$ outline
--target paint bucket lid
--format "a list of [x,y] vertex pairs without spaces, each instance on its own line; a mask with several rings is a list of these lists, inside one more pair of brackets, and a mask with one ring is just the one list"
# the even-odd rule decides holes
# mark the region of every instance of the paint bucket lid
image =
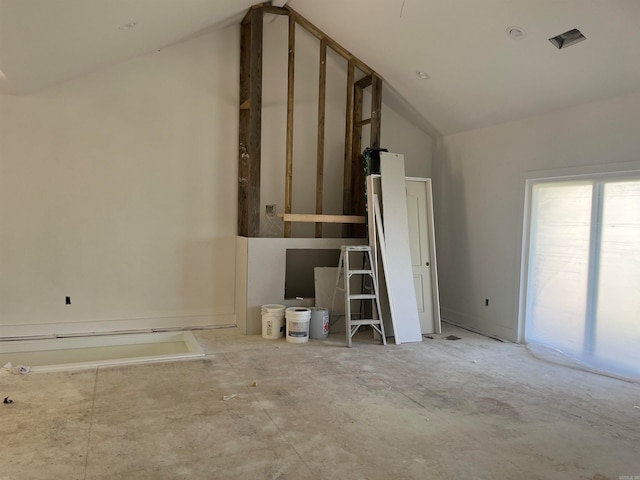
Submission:
[[279,313],[284,311],[286,307],[284,305],[276,304],[266,304],[268,305],[264,305],[261,307],[261,311],[264,315],[264,313]]

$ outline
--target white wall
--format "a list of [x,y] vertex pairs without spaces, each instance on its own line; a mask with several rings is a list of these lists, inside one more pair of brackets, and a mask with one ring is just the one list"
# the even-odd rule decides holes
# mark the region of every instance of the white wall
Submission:
[[[559,174],[583,171],[607,171],[626,168],[640,159],[640,95],[635,94],[518,121],[440,138],[433,167],[434,198],[442,312],[443,319],[511,340],[517,339],[519,285],[525,185],[526,178],[540,176],[536,171],[554,171]],[[490,298],[489,307],[484,306],[484,298]]]
[[395,111],[383,103],[381,126],[381,147],[386,148],[391,152],[403,154],[405,159],[405,170],[406,176],[413,177],[430,178],[432,170],[433,148],[433,141],[431,137],[412,124]]
[[[235,323],[235,262],[237,201],[237,155],[239,84],[239,24],[220,31],[210,33],[25,97],[0,96],[0,337]],[[286,19],[279,17],[265,28],[262,196],[262,204],[275,203],[282,213],[284,205],[284,150],[286,107]],[[294,195],[294,212],[312,213],[315,209],[318,41],[299,28],[296,74],[301,83],[296,85]],[[325,213],[341,213],[346,75],[345,61],[330,52],[328,64],[327,133],[325,184]],[[412,158],[408,173],[423,176],[429,171],[431,139],[394,112],[383,111],[383,140]],[[297,226],[294,234],[313,236],[313,225]],[[340,226],[326,226],[326,230],[339,236]],[[64,305],[66,295],[72,298],[72,306]]]
[[[234,26],[141,57],[27,97],[0,96],[0,336],[24,335],[204,324],[234,324],[234,298],[237,174],[239,27]],[[64,306],[66,295],[72,296],[72,305]]]

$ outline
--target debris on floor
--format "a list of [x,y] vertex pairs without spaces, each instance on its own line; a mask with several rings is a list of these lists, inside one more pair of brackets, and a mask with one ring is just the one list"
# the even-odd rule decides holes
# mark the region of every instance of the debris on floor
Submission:
[[13,403],[13,400],[8,397],[4,397],[3,404],[9,404]]
[[18,375],[25,375],[30,373],[30,367],[26,366],[20,365],[14,367],[11,363],[12,362],[7,362],[3,367],[4,370],[10,373]]
[[[450,336],[443,337],[439,337],[440,339],[451,340],[458,340],[462,338],[454,335],[448,335]],[[432,335],[423,334],[422,337],[425,338],[430,339],[434,339],[437,338]]]
[[257,387],[258,384],[257,381],[254,381],[251,385],[251,387]]
[[236,397],[238,395],[236,394],[232,394],[230,395],[226,395],[222,397],[223,402],[224,401],[227,401],[231,399]]

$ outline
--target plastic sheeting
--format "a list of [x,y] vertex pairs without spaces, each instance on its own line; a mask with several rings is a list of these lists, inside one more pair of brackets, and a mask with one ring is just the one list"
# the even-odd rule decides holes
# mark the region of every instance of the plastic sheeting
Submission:
[[591,367],[640,380],[640,265],[640,181],[588,181],[539,183],[532,186],[530,242],[525,337],[527,342],[549,346],[570,355]]

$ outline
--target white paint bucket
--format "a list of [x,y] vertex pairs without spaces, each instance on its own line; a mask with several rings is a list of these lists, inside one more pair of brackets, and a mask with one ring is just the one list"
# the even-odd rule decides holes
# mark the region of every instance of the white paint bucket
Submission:
[[261,306],[262,322],[262,337],[268,339],[276,339],[281,338],[284,334],[284,322],[285,306],[277,304],[270,304]]
[[325,339],[328,337],[329,329],[329,313],[328,309],[320,307],[311,307],[310,330],[310,339]]
[[309,308],[299,307],[286,308],[285,318],[286,316],[286,341],[292,343],[304,343],[308,342],[309,336],[309,327],[311,314],[311,310]]

